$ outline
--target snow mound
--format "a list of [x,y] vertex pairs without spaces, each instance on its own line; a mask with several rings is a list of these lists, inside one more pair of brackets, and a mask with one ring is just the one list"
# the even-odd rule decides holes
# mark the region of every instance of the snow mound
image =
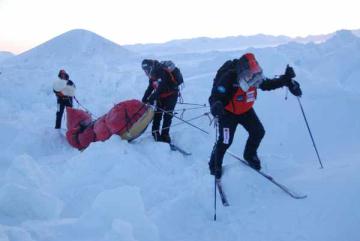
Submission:
[[104,64],[121,63],[127,62],[134,54],[115,43],[87,30],[75,29],[60,35],[32,49],[21,54],[10,60],[10,64],[15,63],[25,65],[30,65],[34,64],[34,59],[37,64],[41,64],[50,63],[55,63],[66,66],[80,61],[84,64],[88,64],[94,62],[100,62]]
[[0,51],[0,62],[4,61],[5,60],[14,56],[15,56],[13,53],[5,51]]

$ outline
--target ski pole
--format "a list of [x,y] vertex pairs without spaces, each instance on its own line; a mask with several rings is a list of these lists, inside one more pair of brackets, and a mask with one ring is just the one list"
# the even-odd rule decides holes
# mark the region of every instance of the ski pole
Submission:
[[158,113],[162,112],[166,113],[170,112],[180,112],[180,111],[184,112],[190,110],[202,109],[206,107],[193,107],[191,108],[184,108],[180,109],[179,107],[179,109],[175,109],[172,111],[171,110],[167,111],[158,111]]
[[217,199],[216,194],[216,177],[214,177],[214,221],[216,221],[216,213],[217,209],[216,211],[217,207],[215,206],[217,206],[216,203],[216,197]]
[[[216,221],[216,201],[217,197],[216,192],[216,177],[214,174],[214,221]],[[215,143],[216,143],[218,139],[218,120],[219,119],[215,118],[215,123],[216,133],[215,140],[216,138]],[[215,170],[217,167],[217,155],[215,152],[214,154],[216,158],[214,159],[216,159],[214,164],[215,166]],[[216,149],[212,150],[215,151],[215,150]]]
[[304,110],[299,97],[297,97],[298,102],[300,106],[302,113],[303,116],[309,133],[315,150],[318,158],[318,160],[320,164],[321,168],[323,168],[322,162],[321,161],[320,156],[317,149],[313,136],[308,123]]
[[[193,118],[186,120],[187,121],[191,121],[197,119],[198,119],[204,116],[208,116],[209,112],[207,112],[199,116],[197,116]],[[170,129],[170,125],[169,127],[161,128],[162,129],[153,130],[149,132],[145,132],[149,134],[157,131],[163,130]],[[178,126],[186,123],[182,122],[178,122],[180,123],[172,124],[171,127],[173,127]]]
[[[200,118],[204,116],[208,116],[208,113],[207,112],[203,114],[192,118],[185,121],[192,121]],[[185,124],[184,122],[180,122],[180,123],[173,124],[170,126],[172,127],[180,125]],[[166,128],[162,128],[162,130],[169,129],[170,127],[164,127]],[[155,131],[159,131],[161,130],[157,130]]]
[[[204,130],[199,127],[198,127],[187,121],[173,114],[168,112],[169,113],[165,113],[170,115],[171,115],[171,116],[176,118],[185,123],[203,132],[207,134],[209,134],[208,132]],[[153,107],[158,109],[164,112],[165,112],[167,111],[163,109],[158,107],[153,106]]]
[[201,104],[193,103],[182,102],[178,102],[178,104],[187,105],[200,106],[205,107],[209,107],[205,104]]

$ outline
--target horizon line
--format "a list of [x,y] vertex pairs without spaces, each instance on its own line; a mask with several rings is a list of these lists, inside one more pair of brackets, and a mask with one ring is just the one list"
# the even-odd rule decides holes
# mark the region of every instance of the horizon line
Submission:
[[[12,47],[8,47],[4,49],[0,49],[0,52],[13,54],[14,56],[19,55],[39,46],[53,39],[63,35],[70,32],[79,30],[80,31],[86,31],[95,34],[116,44],[120,46],[124,46],[147,45],[160,45],[172,42],[179,41],[194,40],[204,38],[208,39],[219,40],[228,38],[255,37],[260,35],[264,35],[264,36],[277,38],[281,37],[285,37],[294,40],[304,40],[308,38],[318,37],[323,36],[332,35],[339,31],[350,31],[355,34],[356,36],[360,36],[360,28],[354,29],[348,29],[342,28],[329,33],[309,34],[304,36],[298,35],[294,37],[287,35],[282,34],[276,35],[274,34],[260,33],[249,35],[238,35],[216,36],[212,37],[206,36],[200,36],[184,38],[177,38],[164,41],[154,42],[141,42],[129,43],[121,44],[105,36],[99,34],[93,31],[86,29],[78,28],[74,28],[57,35],[31,47],[27,48],[24,50],[12,50],[11,51]],[[353,32],[359,31],[359,35]],[[17,47],[19,46],[15,46],[15,48]]]

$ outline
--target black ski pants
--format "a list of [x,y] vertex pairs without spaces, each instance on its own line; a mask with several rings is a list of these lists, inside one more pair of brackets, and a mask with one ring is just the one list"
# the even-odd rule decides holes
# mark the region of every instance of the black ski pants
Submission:
[[158,99],[156,105],[155,114],[153,120],[152,129],[153,133],[157,131],[160,133],[160,124],[163,118],[163,122],[161,130],[161,135],[168,135],[172,120],[173,116],[173,112],[177,102],[178,96],[178,92],[175,92],[175,93],[167,97]]
[[73,107],[73,101],[72,97],[57,97],[57,107],[56,118],[55,129],[60,129],[61,127],[62,118],[64,111],[64,110],[66,106]]
[[215,168],[222,166],[223,158],[227,149],[231,146],[238,123],[245,128],[249,135],[246,143],[244,152],[243,154],[245,159],[252,156],[257,154],[257,150],[259,146],[261,141],[265,134],[264,128],[256,114],[253,108],[248,111],[240,115],[236,115],[232,113],[225,111],[225,114],[219,118],[218,131],[218,138],[215,144],[211,156],[209,165]]

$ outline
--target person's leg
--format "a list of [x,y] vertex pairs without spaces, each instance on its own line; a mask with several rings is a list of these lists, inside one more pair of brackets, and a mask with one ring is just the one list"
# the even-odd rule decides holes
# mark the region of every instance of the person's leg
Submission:
[[65,106],[73,107],[73,98],[72,97],[68,99],[68,104]]
[[168,97],[163,100],[163,108],[166,112],[164,114],[164,118],[162,126],[161,135],[162,142],[163,141],[169,143],[171,142],[171,139],[169,134],[173,116],[173,112],[175,108],[177,101],[178,96],[179,95],[175,94]]
[[261,168],[260,161],[257,155],[257,150],[265,134],[265,131],[263,126],[261,122],[257,116],[253,108],[248,111],[239,118],[239,123],[244,126],[249,135],[249,136],[246,143],[244,153],[243,155],[245,160],[247,160],[251,166],[255,169],[260,170]]
[[57,107],[56,118],[55,129],[60,129],[61,127],[62,118],[65,106],[64,102],[60,99],[58,97],[57,102]]
[[[153,136],[155,141],[160,141],[160,125],[162,118],[163,113],[157,108],[155,108],[155,112],[152,123],[152,136]],[[162,108],[161,102],[158,101],[156,105],[156,107]]]
[[236,116],[230,113],[226,112],[226,114],[219,118],[218,128],[217,132],[218,136],[217,140],[213,148],[211,155],[209,166],[211,174],[217,176],[215,177],[220,178],[222,173],[222,166],[223,158],[227,149],[229,148],[232,143],[234,136],[236,130],[237,124]]

